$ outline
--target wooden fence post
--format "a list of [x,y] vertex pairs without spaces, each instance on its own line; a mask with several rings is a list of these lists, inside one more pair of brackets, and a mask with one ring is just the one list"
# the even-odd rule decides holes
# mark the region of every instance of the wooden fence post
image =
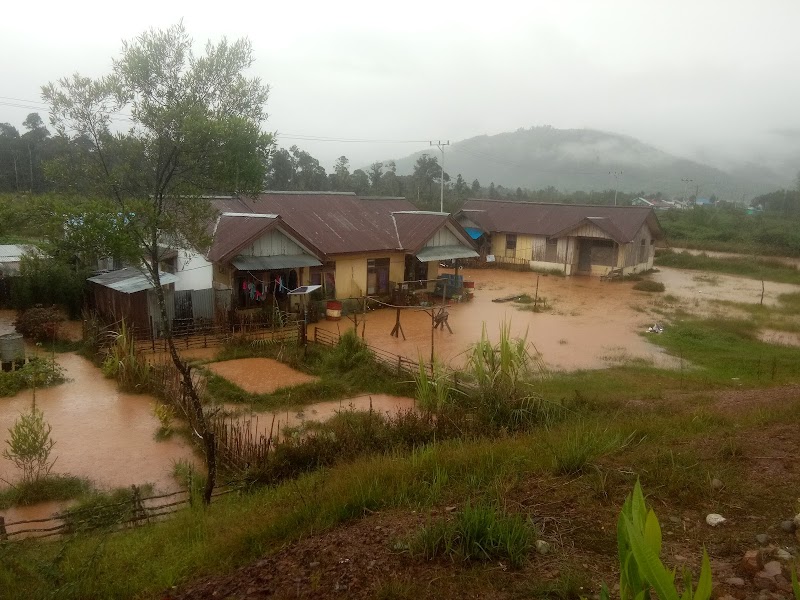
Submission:
[[0,516],[0,541],[6,541],[8,538],[5,522],[5,518],[4,516]]

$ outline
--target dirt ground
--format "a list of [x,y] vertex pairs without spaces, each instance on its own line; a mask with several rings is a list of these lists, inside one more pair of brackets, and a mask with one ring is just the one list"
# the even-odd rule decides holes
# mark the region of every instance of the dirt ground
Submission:
[[[610,486],[602,495],[592,475],[567,478],[532,476],[524,478],[506,497],[507,506],[528,516],[553,548],[547,556],[531,553],[529,562],[519,571],[500,563],[468,564],[444,558],[429,562],[410,555],[406,545],[411,536],[431,519],[446,518],[453,507],[440,507],[432,511],[416,512],[390,510],[370,514],[338,528],[293,542],[230,574],[202,579],[165,593],[164,598],[176,600],[223,598],[230,599],[293,598],[438,598],[442,600],[461,598],[520,598],[594,596],[604,580],[613,591],[618,578],[616,562],[616,519],[629,485]],[[800,460],[795,452],[800,442],[800,430],[794,425],[777,424],[749,430],[741,441],[746,449],[738,461],[744,478],[739,488],[754,492],[739,498],[724,488],[688,503],[658,492],[652,502],[664,532],[663,560],[669,568],[689,567],[697,576],[704,546],[711,557],[715,598],[790,598],[788,591],[763,592],[741,561],[746,551],[758,549],[764,554],[784,547],[797,556],[798,539],[792,534],[781,530],[778,523],[793,516],[800,477]],[[792,386],[767,390],[737,390],[712,393],[706,410],[721,414],[741,414],[744,407],[766,409],[799,399],[800,387]],[[688,445],[702,459],[719,453],[724,442],[699,436]],[[673,394],[667,400],[677,411],[694,411],[697,401],[693,394]],[[715,529],[705,524],[706,513],[723,511],[728,521]],[[630,457],[624,455],[602,464],[604,469],[623,472]],[[761,532],[770,535],[768,544],[758,544],[754,537]]]

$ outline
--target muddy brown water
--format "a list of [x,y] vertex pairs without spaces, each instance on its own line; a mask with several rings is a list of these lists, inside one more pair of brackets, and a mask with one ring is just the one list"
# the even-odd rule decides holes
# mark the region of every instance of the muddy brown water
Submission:
[[[152,396],[123,393],[117,390],[115,381],[104,378],[98,369],[89,361],[74,353],[55,355],[71,381],[51,388],[36,390],[36,404],[52,428],[51,437],[56,442],[52,454],[57,458],[52,472],[89,478],[98,487],[103,489],[151,483],[157,491],[171,492],[180,488],[172,475],[173,464],[180,459],[198,462],[189,443],[177,435],[165,441],[157,441],[153,438],[160,424],[151,411],[156,400]],[[22,412],[29,410],[33,400],[33,391],[27,390],[9,398],[0,398],[0,431],[5,434]],[[0,511],[7,521],[45,517],[65,506],[59,503],[48,503],[29,507]],[[11,461],[0,457],[0,479],[11,482],[18,480],[18,472]]]
[[[437,329],[433,334],[434,353],[438,359],[455,368],[463,366],[467,361],[466,351],[480,336],[485,323],[490,340],[497,342],[502,321],[510,322],[512,336],[525,336],[536,347],[548,368],[566,370],[603,368],[609,365],[608,356],[619,357],[621,347],[629,357],[645,359],[659,365],[671,366],[674,360],[639,334],[654,323],[651,317],[631,307],[643,301],[641,294],[632,290],[630,283],[611,283],[587,277],[538,276],[538,297],[546,300],[548,310],[538,313],[522,310],[523,305],[512,302],[496,303],[491,300],[514,294],[536,295],[537,277],[536,273],[488,270],[462,270],[465,279],[475,282],[474,298],[470,301],[450,305],[448,321],[454,333]],[[369,344],[414,360],[430,361],[431,352],[431,315],[415,307],[401,310],[401,323],[406,339],[392,337],[390,333],[395,324],[396,310],[384,309],[369,312],[366,317],[365,338]],[[325,330],[342,332],[353,327],[351,319],[343,318],[339,322],[322,321],[315,326]],[[359,321],[359,334],[363,330]]]
[[381,394],[366,394],[346,399],[322,402],[292,409],[270,412],[256,412],[243,408],[239,405],[226,404],[224,408],[230,415],[230,417],[247,426],[254,435],[272,436],[276,440],[281,438],[285,429],[301,426],[311,421],[320,422],[327,421],[341,411],[373,411],[387,416],[391,416],[405,410],[415,410],[416,401],[412,398]]
[[[466,350],[480,337],[484,322],[491,341],[498,341],[500,323],[510,320],[512,336],[524,336],[535,346],[547,368],[555,370],[573,370],[602,368],[632,359],[642,360],[661,367],[678,368],[680,362],[649,341],[644,333],[648,327],[661,320],[665,295],[673,295],[685,310],[701,313],[719,309],[712,301],[719,299],[756,303],[760,301],[761,281],[689,270],[663,268],[651,277],[666,284],[664,294],[635,291],[631,282],[607,282],[595,277],[538,276],[538,294],[547,300],[548,311],[537,313],[521,310],[522,305],[513,302],[495,303],[491,300],[514,294],[536,295],[537,273],[489,269],[461,270],[466,280],[475,281],[474,299],[469,302],[450,304],[448,321],[454,333],[436,329],[433,335],[434,352],[438,360],[457,368],[467,363]],[[359,314],[359,335],[363,331],[368,344],[414,360],[430,361],[431,352],[431,316],[415,307],[401,310],[401,323],[406,339],[392,337],[390,333],[396,321],[396,310],[382,309],[368,312],[364,324]],[[766,282],[764,303],[775,304],[780,293],[800,292],[800,286]],[[353,328],[353,321],[343,317],[339,322],[322,321],[314,326],[339,333]]]
[[318,381],[318,377],[306,374],[296,370],[276,360],[267,358],[246,358],[207,364],[206,368],[249,392],[259,394],[270,393],[280,388]]

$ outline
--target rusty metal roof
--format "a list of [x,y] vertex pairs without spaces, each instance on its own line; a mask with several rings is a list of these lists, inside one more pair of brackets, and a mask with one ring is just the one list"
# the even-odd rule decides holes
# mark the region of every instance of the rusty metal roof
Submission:
[[[221,212],[257,213],[278,215],[279,220],[299,235],[302,241],[325,255],[410,249],[415,250],[424,243],[451,218],[445,214],[417,211],[407,199],[399,198],[363,199],[351,193],[301,193],[273,192],[262,194],[255,198],[221,199],[212,200],[212,205]],[[240,239],[244,236],[241,229],[217,226],[214,245],[231,249],[236,244],[228,238],[235,237]],[[250,237],[261,234],[255,224],[248,230]],[[215,260],[219,253],[209,254],[209,260]]]
[[481,227],[484,231],[556,237],[565,233],[579,225],[587,219],[605,231],[620,244],[632,241],[643,225],[648,225],[653,236],[658,239],[663,238],[663,231],[652,208],[648,207],[635,207],[550,204],[477,199],[468,199],[458,214],[469,219]]
[[210,262],[223,262],[236,253],[254,239],[262,235],[276,224],[277,220],[277,215],[261,215],[242,216],[241,213],[223,212],[218,218],[213,233],[213,241],[207,257]]

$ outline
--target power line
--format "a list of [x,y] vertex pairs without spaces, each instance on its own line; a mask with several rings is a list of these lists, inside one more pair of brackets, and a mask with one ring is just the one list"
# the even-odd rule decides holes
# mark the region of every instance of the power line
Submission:
[[281,139],[307,141],[335,142],[348,143],[396,143],[400,144],[407,143],[428,143],[429,140],[409,140],[387,139],[346,138],[338,137],[319,136],[300,134],[286,134],[276,133],[276,137]]

